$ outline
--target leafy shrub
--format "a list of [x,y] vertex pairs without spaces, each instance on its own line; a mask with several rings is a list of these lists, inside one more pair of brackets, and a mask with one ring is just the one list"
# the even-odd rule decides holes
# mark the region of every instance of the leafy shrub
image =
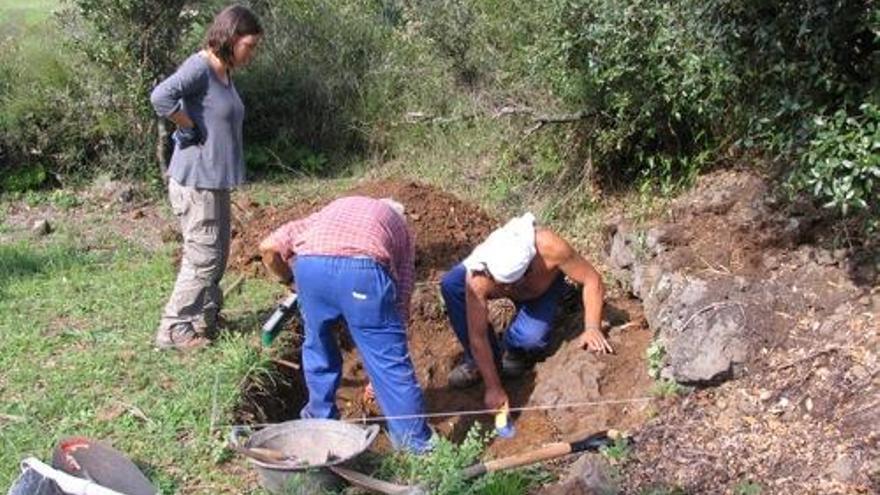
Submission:
[[485,22],[481,21],[476,3],[462,0],[415,0],[409,12],[410,22],[417,26],[418,31],[431,40],[441,57],[449,62],[452,74],[456,81],[466,86],[474,86],[481,75],[480,49],[487,41],[480,39],[481,29]]
[[384,111],[387,99],[383,96],[377,99],[373,94],[377,79],[397,77],[383,71],[387,65],[389,31],[385,18],[393,15],[370,2],[364,4],[341,1],[313,2],[303,0],[286,0],[258,10],[266,35],[254,64],[238,76],[239,85],[247,110],[244,132],[247,146],[266,147],[266,152],[310,173],[323,172],[333,161],[327,157],[340,158],[366,151],[372,118]]
[[814,121],[812,136],[790,181],[790,185],[797,191],[807,191],[820,201],[826,208],[833,209],[844,215],[856,212],[871,212],[876,220],[880,220],[880,206],[877,201],[880,196],[880,107],[869,103],[859,106],[860,114],[851,116],[846,110],[838,110],[831,118],[817,117]]
[[18,193],[37,188],[46,181],[47,176],[45,168],[38,164],[26,167],[17,167],[4,171],[3,177],[0,180],[0,191]]
[[736,81],[733,70],[712,30],[698,14],[699,9],[689,2],[668,2],[660,0],[578,0],[564,3],[556,33],[559,56],[564,57],[571,74],[556,82],[557,91],[573,106],[587,110],[592,117],[585,122],[602,176],[629,179],[640,176],[656,176],[672,179],[702,165],[688,160],[710,145],[719,131],[715,128],[725,110],[727,96]]
[[11,175],[32,179],[3,186],[11,189],[34,186],[41,170],[65,182],[87,177],[101,171],[121,176],[145,176],[153,167],[153,147],[156,137],[154,112],[149,108],[148,93],[162,71],[168,70],[178,48],[178,40],[190,27],[188,15],[181,15],[182,2],[126,0],[76,0],[70,3],[60,26],[53,19],[22,31],[14,41],[6,40],[0,54],[0,146]]
[[797,2],[778,0],[768,2],[756,0],[712,0],[706,3],[706,13],[718,27],[741,84],[731,104],[748,128],[744,130],[746,143],[770,144],[783,151],[789,151],[799,143],[814,114],[864,100],[866,93],[876,87],[877,67],[876,52],[880,23],[880,10],[875,2],[860,0],[806,0]]

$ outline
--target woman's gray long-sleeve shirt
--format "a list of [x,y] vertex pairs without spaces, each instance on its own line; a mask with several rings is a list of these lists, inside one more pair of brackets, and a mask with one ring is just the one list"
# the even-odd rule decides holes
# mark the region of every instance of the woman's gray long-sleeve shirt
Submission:
[[206,58],[198,53],[191,56],[170,76],[154,88],[151,95],[151,101],[156,113],[165,118],[178,111],[184,111],[199,129],[203,138],[203,143],[181,149],[175,144],[168,173],[175,181],[184,186],[207,189],[230,189],[244,182],[244,171],[242,126],[244,115],[244,106],[231,79],[227,85],[222,82],[211,68]]

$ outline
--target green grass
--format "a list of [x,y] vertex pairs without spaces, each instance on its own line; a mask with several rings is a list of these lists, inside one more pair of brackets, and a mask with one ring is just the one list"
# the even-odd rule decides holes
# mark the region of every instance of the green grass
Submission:
[[46,20],[51,14],[54,11],[61,6],[61,0],[0,0],[0,24],[12,22],[24,22],[32,25]]
[[252,488],[216,463],[227,457],[222,444],[231,410],[240,399],[241,380],[267,365],[258,346],[256,311],[269,309],[278,294],[275,284],[251,280],[244,285],[241,294],[231,296],[226,303],[232,326],[254,331],[224,334],[211,348],[189,355],[153,350],[152,340],[159,313],[175,279],[168,253],[149,253],[116,238],[116,250],[87,252],[77,246],[75,233],[60,233],[40,245],[27,240],[0,246],[0,371],[0,486],[9,486],[17,475],[19,461],[30,454],[47,461],[56,442],[66,435],[84,435],[106,440],[136,460],[165,494],[178,492],[251,493]]

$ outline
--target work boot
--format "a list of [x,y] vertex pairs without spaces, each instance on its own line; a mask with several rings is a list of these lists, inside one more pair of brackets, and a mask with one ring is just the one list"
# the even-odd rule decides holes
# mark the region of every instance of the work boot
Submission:
[[478,383],[482,378],[476,365],[464,361],[457,366],[448,374],[448,383],[452,388],[461,389],[468,388]]
[[536,360],[535,357],[524,351],[515,349],[510,349],[503,353],[501,361],[501,376],[505,378],[511,378],[513,379],[520,378],[533,368]]
[[187,323],[181,323],[158,331],[155,338],[155,344],[158,349],[172,349],[186,351],[198,349],[205,346],[210,343],[209,339],[195,331],[191,325]]

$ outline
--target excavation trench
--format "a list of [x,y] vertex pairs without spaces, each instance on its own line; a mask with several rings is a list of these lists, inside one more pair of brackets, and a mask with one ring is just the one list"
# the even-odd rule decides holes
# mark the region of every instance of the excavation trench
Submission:
[[[516,415],[517,434],[513,439],[497,440],[489,447],[493,456],[519,452],[549,441],[573,438],[590,431],[606,428],[630,429],[640,424],[649,414],[650,404],[640,401],[589,405],[585,403],[645,397],[652,383],[645,373],[645,350],[651,338],[637,301],[628,299],[612,300],[606,304],[606,316],[612,325],[623,325],[623,329],[611,331],[610,339],[617,352],[610,356],[597,356],[577,348],[574,339],[581,328],[582,310],[576,290],[560,305],[552,353],[525,377],[505,384],[514,407],[540,408],[562,404],[583,403],[577,408],[529,410]],[[393,197],[405,204],[408,218],[416,236],[416,266],[417,282],[409,325],[409,349],[420,382],[424,390],[428,413],[464,412],[483,409],[481,386],[462,391],[447,387],[447,374],[461,360],[461,348],[450,329],[439,293],[438,281],[444,272],[469,253],[499,222],[474,205],[426,185],[409,182],[380,181],[360,185],[348,193],[376,197]],[[297,418],[307,394],[299,364],[302,327],[295,319],[271,347],[276,360],[270,372],[257,374],[248,380],[233,419],[241,424],[272,423]],[[292,205],[288,208],[262,208],[253,204],[239,205],[238,210],[249,214],[250,221],[237,225],[232,256],[232,270],[259,275],[262,269],[254,248],[262,237],[280,224],[320,208],[325,202]],[[338,334],[344,358],[343,380],[337,398],[344,419],[373,418],[381,413],[362,396],[368,379],[347,330],[341,325]],[[429,419],[434,428],[448,438],[459,442],[476,421],[490,426],[491,415],[461,413]],[[491,318],[496,328],[503,328],[513,314],[513,306],[502,302],[492,304]],[[380,437],[378,449],[388,446]]]

